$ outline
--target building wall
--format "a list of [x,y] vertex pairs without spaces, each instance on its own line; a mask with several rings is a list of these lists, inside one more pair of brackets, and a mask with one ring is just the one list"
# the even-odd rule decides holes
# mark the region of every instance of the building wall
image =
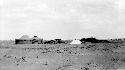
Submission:
[[29,40],[28,40],[16,39],[15,42],[15,44],[31,44],[33,43]]
[[31,40],[19,39],[15,39],[15,44],[42,44],[43,40],[42,39],[38,40]]

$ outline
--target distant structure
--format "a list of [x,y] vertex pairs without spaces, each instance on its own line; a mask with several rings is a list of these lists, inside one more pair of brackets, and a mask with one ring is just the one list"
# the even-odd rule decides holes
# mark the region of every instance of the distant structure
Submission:
[[68,40],[57,39],[51,40],[44,40],[41,38],[37,38],[39,37],[35,36],[31,38],[30,39],[28,35],[23,35],[21,38],[17,39],[15,39],[15,44],[83,44],[88,42],[91,43],[105,43],[118,42],[122,42],[122,40],[121,39],[115,40],[110,40],[112,41],[108,40],[100,40],[92,37],[90,38],[84,38],[80,39]]
[[55,39],[53,40],[44,40],[43,44],[68,44],[72,41],[68,40],[56,39]]
[[81,44],[83,43],[79,40],[76,39],[74,40],[69,44]]
[[39,38],[36,36],[35,36],[31,38],[30,39],[28,35],[23,35],[21,38],[17,39],[15,39],[15,44],[68,44],[72,41],[68,40],[63,40],[59,39],[49,40],[44,40],[40,38]]
[[92,38],[83,38],[80,40],[83,44],[85,42],[96,43],[110,43],[110,41],[106,40],[99,40],[95,38],[91,37]]
[[15,39],[15,44],[42,44],[43,40],[44,39],[39,38],[36,36],[32,37],[34,38],[29,38],[29,36],[25,35],[23,36],[19,39]]

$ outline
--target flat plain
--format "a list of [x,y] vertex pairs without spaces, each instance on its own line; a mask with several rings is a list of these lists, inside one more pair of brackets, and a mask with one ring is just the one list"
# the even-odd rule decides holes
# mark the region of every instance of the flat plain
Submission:
[[0,44],[0,70],[125,70],[124,68],[125,66],[125,47],[124,43],[93,43],[77,44],[73,45],[69,44],[32,44],[19,44],[17,45],[9,43],[3,43],[5,44]]

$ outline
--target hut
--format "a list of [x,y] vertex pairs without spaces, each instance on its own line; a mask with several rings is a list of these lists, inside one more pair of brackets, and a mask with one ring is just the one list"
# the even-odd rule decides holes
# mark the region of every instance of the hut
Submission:
[[15,44],[42,44],[43,40],[44,39],[39,38],[36,36],[32,37],[34,38],[29,38],[29,36],[27,35],[22,36],[21,38],[17,39],[15,39]]
[[17,39],[15,39],[15,44],[31,44],[31,43],[30,39],[28,35],[23,35],[21,38]]

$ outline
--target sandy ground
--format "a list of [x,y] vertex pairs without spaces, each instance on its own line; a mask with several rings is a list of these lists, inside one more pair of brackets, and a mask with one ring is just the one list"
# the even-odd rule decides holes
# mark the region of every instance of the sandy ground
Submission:
[[[0,52],[0,70],[123,70],[125,66],[124,61],[125,63],[124,46],[116,49],[111,48],[114,50],[112,51],[108,51],[102,50],[102,46],[99,44],[100,45],[8,45],[5,46],[1,45]],[[101,49],[96,48],[99,47],[101,46]],[[95,47],[94,49],[93,46]],[[109,46],[110,48],[110,45]]]

